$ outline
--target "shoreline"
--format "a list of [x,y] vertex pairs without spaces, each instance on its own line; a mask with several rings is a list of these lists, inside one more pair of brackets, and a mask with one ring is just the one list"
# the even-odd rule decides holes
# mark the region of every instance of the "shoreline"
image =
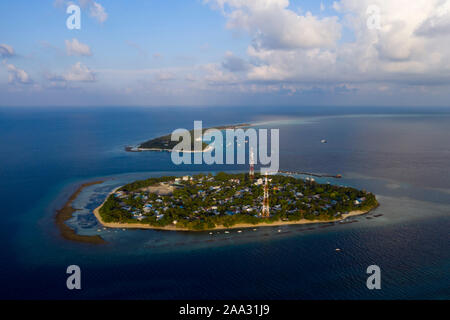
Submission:
[[[214,149],[209,145],[205,149],[201,150],[175,150],[161,147],[161,148],[156,147],[154,148],[146,148],[141,146],[148,142],[164,138],[170,135],[169,135],[158,137],[150,140],[146,142],[140,144],[136,146],[125,146],[125,151],[128,152],[172,152],[172,151],[184,153],[206,153]],[[202,130],[202,135],[206,131],[210,129],[215,129],[220,131],[230,129],[240,129],[254,126],[254,124],[243,123],[243,124],[232,125],[204,128]],[[188,132],[192,132],[192,130]]]
[[146,224],[136,223],[116,223],[118,222],[108,223],[104,222],[100,214],[99,210],[113,193],[122,187],[118,187],[109,193],[103,203],[99,207],[95,208],[93,212],[100,224],[104,227],[114,229],[130,229],[153,230],[169,231],[192,232],[208,232],[220,230],[243,229],[265,227],[271,227],[289,225],[298,225],[319,224],[337,222],[343,221],[348,218],[367,214],[376,209],[379,205],[369,210],[355,210],[341,216],[343,217],[330,220],[311,220],[303,219],[296,221],[277,221],[270,223],[248,224],[237,224],[230,227],[226,227],[222,225],[216,226],[215,228],[202,230],[194,230],[186,228],[178,228],[174,225],[162,227],[151,226]]
[[62,208],[56,211],[55,219],[55,223],[60,231],[60,235],[66,240],[84,243],[95,244],[105,244],[107,243],[101,236],[97,235],[94,236],[82,235],[77,234],[75,230],[69,227],[65,222],[73,217],[73,213],[79,210],[72,207],[73,202],[85,188],[95,185],[103,183],[105,181],[96,181],[82,184],[70,197],[67,201]]
[[278,170],[279,173],[291,175],[303,175],[315,177],[320,178],[330,178],[341,179],[343,175],[339,174],[335,175],[327,174],[322,174],[306,172],[290,171],[282,170]]
[[[204,153],[214,150],[209,144],[208,147],[204,149],[199,151],[195,150],[178,150],[159,148],[138,148],[132,149],[136,151],[131,151],[131,149],[125,151],[130,152],[170,152],[191,153]],[[128,148],[130,147],[125,147]]]

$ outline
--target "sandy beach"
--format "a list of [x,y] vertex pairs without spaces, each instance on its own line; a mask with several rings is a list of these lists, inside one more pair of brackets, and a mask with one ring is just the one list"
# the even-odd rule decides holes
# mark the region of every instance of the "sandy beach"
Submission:
[[169,152],[191,153],[204,153],[212,151],[214,148],[210,145],[208,145],[205,149],[197,151],[195,150],[176,150],[172,149],[154,148],[136,148],[137,151],[141,152],[150,151]]

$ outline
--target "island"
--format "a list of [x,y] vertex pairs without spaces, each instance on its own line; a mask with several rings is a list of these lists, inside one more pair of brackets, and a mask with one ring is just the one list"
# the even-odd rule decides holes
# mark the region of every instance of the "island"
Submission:
[[124,228],[153,229],[179,231],[197,231],[291,224],[301,224],[340,221],[352,216],[368,213],[379,205],[375,195],[369,192],[349,187],[317,183],[313,178],[301,179],[280,174],[267,176],[246,173],[232,174],[221,172],[215,175],[209,174],[200,174],[182,177],[168,176],[137,181],[118,188],[112,191],[102,205],[95,209],[94,213],[102,225],[111,228]]
[[[156,151],[164,151],[171,152],[178,143],[178,141],[171,141],[171,134],[166,135],[152,139],[142,143],[136,146],[126,146],[124,151],[131,152]],[[252,126],[246,123],[244,124],[231,125],[206,128],[201,129],[203,135],[207,130],[212,129],[222,130],[231,129],[240,129]],[[194,130],[190,131],[192,142],[191,140],[191,145],[195,144],[194,143]],[[203,151],[206,151],[208,144],[202,141]]]

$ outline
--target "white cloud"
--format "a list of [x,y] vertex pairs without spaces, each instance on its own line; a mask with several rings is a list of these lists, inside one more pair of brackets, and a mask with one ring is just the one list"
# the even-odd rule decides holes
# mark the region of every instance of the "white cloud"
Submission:
[[333,17],[319,18],[308,12],[304,15],[300,15],[289,9],[289,0],[210,0],[220,8],[227,19],[227,27],[231,29],[241,29],[245,30],[253,37],[254,45],[266,49],[287,49],[302,48],[333,47],[341,36],[341,28],[337,17]]
[[92,82],[96,81],[96,78],[95,73],[86,66],[80,62],[77,62],[76,64],[71,67],[70,71],[63,75],[64,79],[64,80],[68,81],[85,82]]
[[225,71],[217,64],[208,64],[201,67],[203,72],[204,72],[203,79],[207,81],[209,84],[216,85],[227,85],[242,81],[240,80],[242,79],[235,74]]
[[90,7],[90,15],[96,19],[97,19],[98,22],[103,23],[107,20],[108,16],[108,15],[106,12],[104,7],[100,4],[94,1],[92,1]]
[[89,12],[91,17],[95,18],[99,23],[103,23],[107,20],[108,16],[108,15],[104,7],[99,3],[92,0],[79,0],[80,5],[84,8],[89,8]]
[[416,34],[421,36],[432,37],[446,35],[450,34],[450,1],[444,1],[441,5],[437,7],[434,11],[419,27],[416,31]]
[[[362,0],[358,1],[348,0],[341,0],[340,9],[346,16],[346,20],[355,32],[356,40],[355,44],[343,46],[340,55],[353,60],[353,64],[358,66],[359,70],[371,71],[372,75],[383,74],[389,78],[393,77],[397,78],[404,74],[409,75],[414,74],[432,76],[442,75],[441,72],[448,73],[449,69],[450,45],[441,38],[450,38],[450,29],[446,31],[442,24],[443,18],[439,26],[430,22],[438,16],[445,17],[448,12],[442,8],[449,8],[450,0],[416,0],[412,2],[407,0],[390,1],[386,0]],[[381,29],[377,31],[367,29],[367,21],[366,8],[372,4],[378,5],[381,12]],[[440,31],[440,39],[435,38],[436,33],[431,32],[431,24]],[[352,48],[357,51],[352,53],[347,49]]]
[[73,38],[72,41],[68,40],[65,40],[66,47],[66,51],[69,56],[91,56],[92,54],[91,50],[89,46],[80,42],[75,38]]
[[[289,0],[209,0],[226,16],[228,28],[243,30],[251,36],[252,40],[247,49],[248,61],[252,61],[246,72],[246,81],[264,85],[272,83],[286,83],[290,87],[319,86],[340,87],[344,84],[353,84],[357,87],[367,87],[373,84],[373,90],[390,83],[407,87],[411,85],[450,85],[450,24],[450,0],[342,0],[334,2],[333,7],[340,14],[340,18],[333,16],[321,18],[307,12],[302,16],[290,9]],[[381,30],[370,30],[367,25],[368,17],[366,8],[375,4],[380,10]],[[344,26],[354,33],[355,40],[341,41],[341,31]],[[225,62],[222,67],[231,70]]]
[[4,64],[9,74],[8,76],[8,80],[9,84],[23,84],[27,85],[28,84],[32,84],[33,82],[28,73],[25,71],[16,67],[16,66],[12,64],[8,64],[4,62]]
[[6,58],[14,56],[15,54],[14,48],[12,46],[5,44],[0,44],[0,57],[2,58]]
[[167,71],[161,71],[155,75],[155,79],[159,81],[168,81],[175,80],[176,78],[175,74],[171,72]]
[[[260,95],[267,98],[307,93],[321,98],[325,92],[337,95],[344,95],[369,104],[368,98],[380,99],[392,95],[415,103],[415,98],[436,93],[448,96],[450,81],[450,0],[336,0],[332,5],[319,1],[315,4],[318,14],[296,9],[294,1],[284,0],[204,0],[224,15],[227,29],[247,34],[249,39],[246,52],[227,53],[213,63],[200,65],[190,59],[191,66],[180,68],[121,70],[95,70],[101,77],[103,84],[138,95],[141,87],[146,93],[170,95],[181,93],[191,95],[198,93],[207,95],[222,94],[225,99],[238,97],[240,93],[252,95],[252,102]],[[87,67],[78,62],[67,74],[51,79],[56,84],[62,86],[70,81],[96,81],[96,75]],[[92,0],[79,0],[85,5],[84,10],[102,23],[108,18],[105,9]],[[373,4],[380,8],[380,29],[375,30],[368,28],[367,8]],[[158,54],[153,54],[155,60],[162,57]],[[326,101],[333,104],[335,99]],[[139,50],[137,45],[129,44]]]

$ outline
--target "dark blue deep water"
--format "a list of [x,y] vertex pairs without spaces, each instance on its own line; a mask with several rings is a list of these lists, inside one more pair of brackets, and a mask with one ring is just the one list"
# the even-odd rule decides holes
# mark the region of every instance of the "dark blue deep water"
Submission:
[[[450,114],[446,110],[354,108],[287,109],[279,108],[152,108],[0,108],[0,299],[73,299],[322,299],[450,299]],[[344,180],[330,182],[366,189],[376,193],[382,206],[368,216],[357,217],[355,223],[335,225],[327,228],[298,226],[270,227],[227,234],[189,234],[144,230],[102,230],[90,213],[114,187],[135,179],[156,175],[198,171],[245,170],[245,167],[174,166],[168,153],[125,153],[122,147],[170,132],[176,128],[192,128],[194,120],[203,120],[205,126],[247,122],[258,123],[259,128],[280,128],[280,168],[321,173],[343,174]],[[100,180],[106,183],[86,189],[74,203],[81,211],[68,223],[82,234],[100,234],[109,242],[104,247],[69,242],[61,238],[53,222],[54,214],[82,182]],[[66,267],[74,263],[82,268],[82,291],[73,292],[66,289]],[[372,292],[366,288],[366,268],[373,264],[380,266],[382,273],[382,290]],[[80,224],[81,218],[88,221],[88,226]],[[320,139],[328,139],[328,145],[321,144]]]

